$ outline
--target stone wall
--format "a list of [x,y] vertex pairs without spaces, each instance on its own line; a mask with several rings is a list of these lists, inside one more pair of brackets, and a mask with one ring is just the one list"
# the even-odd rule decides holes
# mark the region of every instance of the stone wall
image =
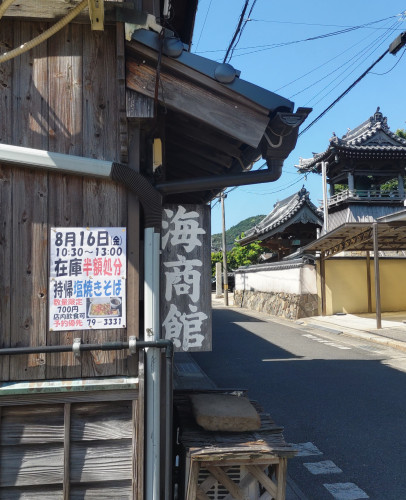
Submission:
[[295,294],[283,292],[263,292],[247,290],[235,290],[234,295],[234,302],[236,306],[243,307],[272,315],[294,320],[301,318],[314,316],[318,315],[318,298],[317,294]]

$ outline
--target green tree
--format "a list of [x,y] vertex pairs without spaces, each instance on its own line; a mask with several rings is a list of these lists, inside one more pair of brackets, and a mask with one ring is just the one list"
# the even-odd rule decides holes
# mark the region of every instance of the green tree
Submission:
[[406,130],[404,129],[397,129],[395,133],[400,137],[404,139],[406,139]]
[[[237,241],[235,245],[231,251],[227,252],[227,265],[229,270],[234,270],[239,267],[258,263],[260,255],[264,252],[264,248],[256,241],[247,245],[243,246]],[[215,267],[217,262],[223,263],[223,256],[221,251],[212,253],[211,256],[212,276],[215,276]]]

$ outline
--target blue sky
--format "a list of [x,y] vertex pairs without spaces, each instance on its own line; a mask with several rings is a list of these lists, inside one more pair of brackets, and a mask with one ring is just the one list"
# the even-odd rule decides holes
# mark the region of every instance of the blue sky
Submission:
[[[336,2],[292,0],[281,2],[269,0],[257,0],[230,63],[241,72],[242,78],[291,99],[295,104],[295,109],[302,106],[314,108],[302,129],[328,106],[350,85],[384,52],[399,33],[406,30],[406,1],[357,0]],[[379,105],[391,129],[406,128],[406,56],[403,49],[395,56],[389,54],[348,94],[311,128],[300,137],[294,150],[285,162],[281,178],[276,182],[254,186],[241,187],[230,192],[226,200],[226,226],[230,227],[249,216],[269,213],[276,202],[298,191],[303,185],[310,191],[312,200],[317,206],[322,196],[321,179],[316,173],[305,178],[297,173],[294,165],[299,163],[299,157],[310,158],[312,153],[326,150],[333,132],[341,136],[370,117]],[[227,47],[232,38],[245,0],[200,0],[196,19],[192,51],[209,58],[222,61]],[[213,203],[212,214],[212,234],[222,231],[220,204]],[[338,32],[343,33],[298,43],[286,43]],[[357,29],[348,28],[372,23]],[[276,48],[275,44],[286,44]]]

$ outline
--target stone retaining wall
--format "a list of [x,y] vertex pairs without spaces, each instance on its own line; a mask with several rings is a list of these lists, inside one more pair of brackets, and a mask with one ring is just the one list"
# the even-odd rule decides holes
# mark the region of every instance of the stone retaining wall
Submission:
[[234,295],[234,302],[236,306],[243,307],[272,315],[294,320],[301,318],[314,316],[318,315],[318,298],[317,294],[294,294],[283,292],[265,292],[253,291],[235,290]]

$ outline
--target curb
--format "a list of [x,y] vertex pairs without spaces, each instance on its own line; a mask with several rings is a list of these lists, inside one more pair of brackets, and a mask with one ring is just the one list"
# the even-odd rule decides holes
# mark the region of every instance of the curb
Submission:
[[366,340],[370,342],[382,345],[406,352],[406,342],[395,340],[384,336],[378,335],[369,331],[364,332],[351,330],[347,329],[339,330],[334,330],[330,328],[324,327],[324,325],[307,323],[305,322],[301,324],[304,326],[309,326],[341,335]]

